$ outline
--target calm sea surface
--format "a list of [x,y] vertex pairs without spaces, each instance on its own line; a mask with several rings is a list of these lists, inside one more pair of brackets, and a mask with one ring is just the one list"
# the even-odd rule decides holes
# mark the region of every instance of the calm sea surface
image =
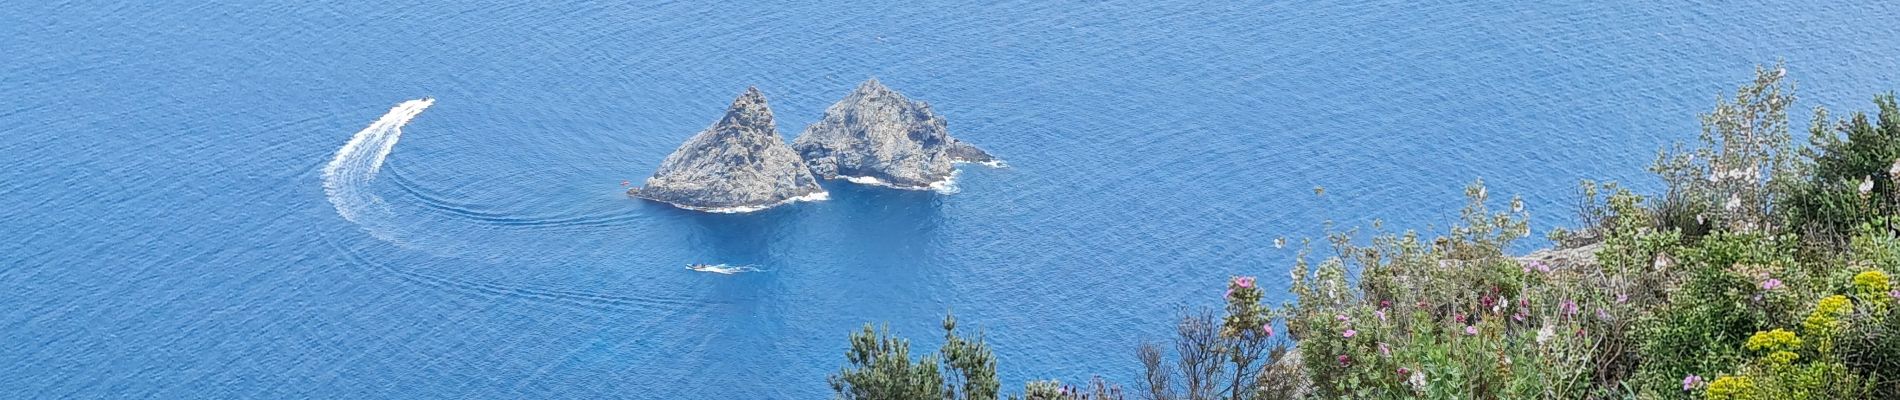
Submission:
[[[833,1],[817,7],[691,1],[624,5],[475,2],[252,1],[239,5],[23,1],[0,10],[0,354],[0,397],[263,398],[824,398],[824,376],[842,365],[847,334],[866,322],[884,322],[925,350],[939,345],[944,311],[988,334],[1011,392],[1030,378],[1137,380],[1136,344],[1166,338],[1177,308],[1214,305],[1229,275],[1260,275],[1279,294],[1296,247],[1274,248],[1273,239],[1315,236],[1325,220],[1430,230],[1454,219],[1463,184],[1482,176],[1495,194],[1525,194],[1538,235],[1568,222],[1574,182],[1588,176],[1655,188],[1643,169],[1660,145],[1697,134],[1696,114],[1752,76],[1754,65],[1785,59],[1806,108],[1865,109],[1874,94],[1900,88],[1900,2],[1409,1],[1260,3],[1011,1],[984,6],[912,1]],[[642,179],[685,138],[710,124],[748,84],[766,92],[787,141],[860,81],[873,76],[945,114],[953,134],[1009,160],[1008,169],[965,166],[955,195],[830,184],[833,199],[741,215],[699,214],[626,198],[620,181]],[[428,96],[436,102],[413,117],[387,155],[368,145],[340,157],[349,169],[324,174],[352,138],[395,140],[393,129],[357,135],[400,103]],[[685,271],[695,261],[757,266],[761,271],[728,276]]]

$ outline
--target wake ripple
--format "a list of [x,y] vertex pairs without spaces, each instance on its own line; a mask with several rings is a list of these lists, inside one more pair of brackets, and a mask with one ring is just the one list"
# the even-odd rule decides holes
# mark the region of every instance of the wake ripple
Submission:
[[698,299],[682,298],[621,296],[581,291],[564,290],[526,285],[513,285],[476,281],[416,272],[372,261],[355,251],[332,240],[325,234],[325,241],[339,252],[347,256],[352,262],[415,284],[449,292],[473,296],[550,303],[592,308],[616,308],[643,309],[659,307],[671,307],[678,308],[719,303]]
[[484,224],[514,227],[604,227],[620,225],[641,219],[639,215],[631,213],[605,213],[574,215],[558,215],[522,216],[514,213],[500,212],[484,210],[479,206],[451,200],[433,192],[404,175],[401,168],[392,168],[389,172],[392,183],[410,197],[416,199],[420,206],[452,216]]
[[[431,97],[404,102],[394,107],[386,114],[352,137],[322,170],[323,185],[328,199],[343,218],[357,224],[372,235],[384,240],[401,244],[387,225],[391,212],[387,201],[369,189],[369,183],[381,176],[382,167],[403,133],[402,127],[435,102]],[[390,174],[395,186],[419,201],[420,205],[452,216],[487,224],[517,227],[601,227],[619,225],[640,219],[636,213],[606,213],[587,215],[519,216],[515,214],[483,210],[474,205],[455,202],[429,192],[420,185],[402,176],[399,169],[391,169]]]

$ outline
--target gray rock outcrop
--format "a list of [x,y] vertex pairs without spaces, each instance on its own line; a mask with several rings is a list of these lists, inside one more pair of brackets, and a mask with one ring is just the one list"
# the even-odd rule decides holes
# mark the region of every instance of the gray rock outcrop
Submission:
[[928,104],[909,100],[901,94],[886,87],[874,78],[863,83],[843,99],[828,108],[821,120],[810,125],[794,141],[793,146],[816,176],[826,179],[846,178],[859,183],[869,183],[908,189],[925,189],[948,183],[953,178],[955,162],[990,163],[998,161],[987,152],[948,136],[944,118],[932,111]]
[[647,179],[642,187],[629,190],[629,195],[694,210],[720,212],[742,212],[758,210],[794,201],[823,199],[827,195],[796,152],[787,146],[776,130],[773,116],[763,95],[754,87],[749,89],[733,101],[722,118],[705,130],[693,136],[665,159],[653,176]]

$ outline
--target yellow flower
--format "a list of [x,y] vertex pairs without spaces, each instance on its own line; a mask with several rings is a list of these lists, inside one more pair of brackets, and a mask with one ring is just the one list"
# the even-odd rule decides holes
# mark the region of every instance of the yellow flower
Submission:
[[1846,297],[1839,295],[1833,295],[1821,299],[1817,304],[1815,310],[1804,320],[1804,326],[1810,335],[1827,334],[1834,331],[1840,324],[1840,319],[1852,311],[1853,305]]
[[1892,300],[1893,295],[1888,291],[1892,288],[1888,275],[1880,270],[1868,270],[1854,276],[1852,281],[1857,297],[1864,301],[1873,303],[1876,311],[1883,310]]
[[1858,293],[1883,294],[1891,289],[1888,275],[1881,271],[1877,270],[1869,270],[1858,274],[1853,277],[1852,282]]
[[1784,329],[1777,328],[1771,331],[1759,331],[1750,337],[1745,344],[1746,349],[1756,351],[1785,351],[1799,349],[1803,341],[1795,333]]
[[1705,397],[1709,400],[1735,400],[1748,399],[1752,397],[1749,392],[1753,389],[1753,383],[1749,378],[1742,376],[1721,376],[1709,384]]
[[1799,358],[1798,354],[1788,351],[1776,351],[1764,356],[1763,359],[1774,365],[1787,365]]

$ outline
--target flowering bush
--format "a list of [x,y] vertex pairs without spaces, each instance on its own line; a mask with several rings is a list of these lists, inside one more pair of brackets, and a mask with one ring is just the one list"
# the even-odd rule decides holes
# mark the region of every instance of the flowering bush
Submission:
[[1746,349],[1756,351],[1790,351],[1799,349],[1802,343],[1801,339],[1792,332],[1778,328],[1771,331],[1758,332],[1749,338],[1745,344]]
[[[1686,398],[1766,400],[1900,398],[1900,312],[1891,312],[1900,295],[1892,276],[1900,271],[1900,107],[1892,95],[1877,97],[1877,122],[1861,113],[1840,121],[1819,110],[1809,131],[1814,146],[1796,148],[1788,132],[1787,109],[1794,101],[1792,86],[1777,66],[1757,69],[1756,79],[1704,116],[1700,148],[1673,148],[1652,167],[1668,187],[1649,199],[1611,183],[1583,182],[1579,231],[1554,230],[1549,234],[1564,257],[1513,258],[1505,253],[1531,230],[1521,200],[1512,198],[1506,211],[1496,211],[1481,180],[1465,188],[1469,201],[1447,233],[1437,236],[1382,231],[1377,221],[1367,236],[1356,229],[1327,233],[1325,257],[1303,247],[1290,272],[1293,303],[1269,309],[1258,280],[1247,275],[1227,280],[1221,308],[1183,315],[1170,348],[1147,342],[1139,348],[1147,399],[1403,398],[1465,399]],[[907,343],[868,329],[854,337],[849,366],[831,381],[841,398],[883,398],[874,394],[914,394],[922,397],[995,398],[994,363],[981,339],[961,340],[948,323],[945,351],[910,362]],[[1097,379],[1085,390],[1041,380],[1025,386],[1024,397],[1036,399],[1122,398],[1120,390]],[[1297,353],[1287,350],[1288,339],[1298,340]]]
[[1803,326],[1810,335],[1820,337],[1830,337],[1839,329],[1843,319],[1852,311],[1852,304],[1845,296],[1833,295],[1819,299],[1814,309],[1803,322]]
[[1754,388],[1753,382],[1749,378],[1742,376],[1721,376],[1709,384],[1707,399],[1712,400],[1741,400],[1754,399],[1749,394]]
[[1883,312],[1893,301],[1895,297],[1892,288],[1888,275],[1880,270],[1868,270],[1855,275],[1852,279],[1852,284],[1856,298],[1874,308],[1876,312]]
[[[1305,368],[1320,398],[1578,398],[1588,394],[1600,334],[1621,311],[1610,305],[1615,296],[1570,284],[1587,274],[1538,262],[1520,262],[1503,252],[1528,231],[1519,200],[1512,198],[1510,211],[1494,212],[1486,208],[1487,192],[1480,182],[1468,187],[1464,219],[1445,236],[1425,241],[1416,233],[1374,233],[1367,245],[1357,245],[1352,232],[1336,233],[1328,240],[1337,256],[1313,262],[1303,255],[1294,267],[1292,290],[1299,301],[1289,306],[1288,326],[1299,341]],[[1346,277],[1348,270],[1361,271],[1356,292]]]

